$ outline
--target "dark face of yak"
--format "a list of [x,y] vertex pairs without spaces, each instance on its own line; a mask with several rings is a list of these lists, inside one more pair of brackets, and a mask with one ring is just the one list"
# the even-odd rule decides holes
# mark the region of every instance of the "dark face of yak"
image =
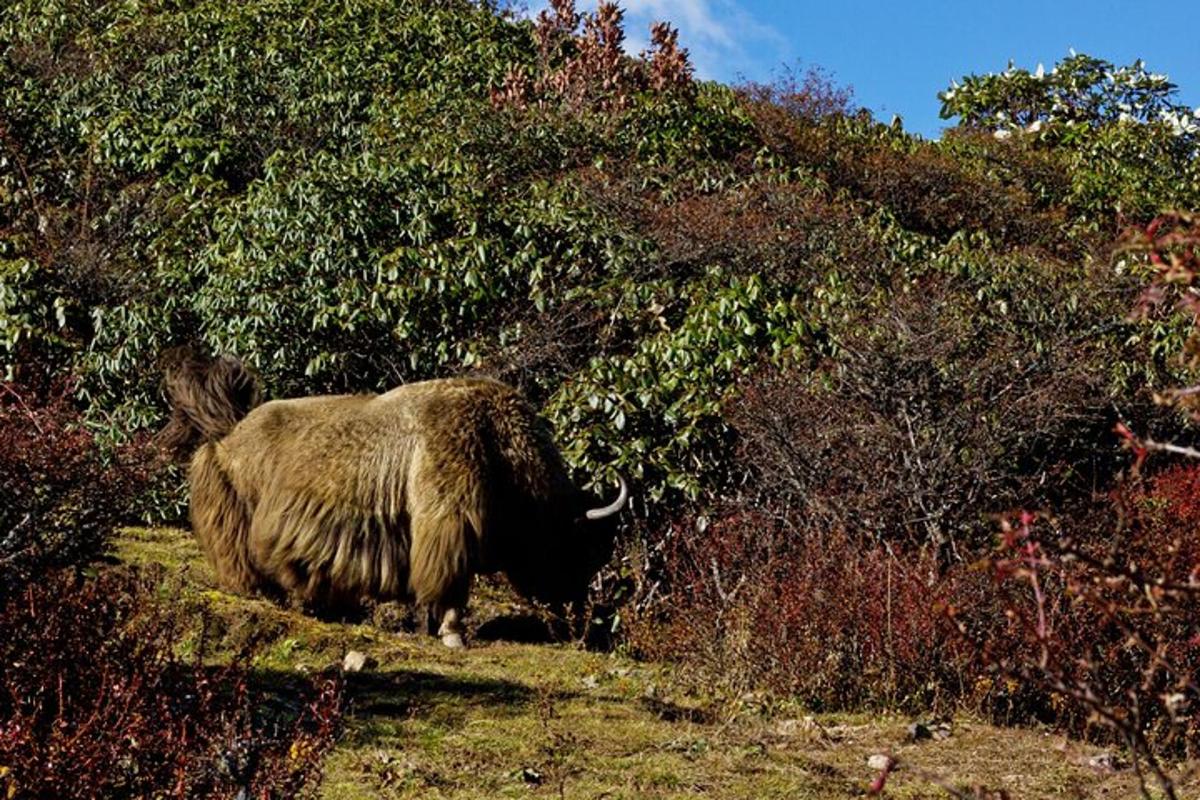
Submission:
[[627,503],[628,491],[623,480],[620,479],[618,498],[606,505],[601,505],[594,496],[582,492],[579,500],[549,536],[539,542],[537,553],[529,553],[523,569],[509,570],[509,576],[523,594],[540,601],[550,603],[580,602],[585,598],[591,581],[611,558],[614,552],[619,512]]

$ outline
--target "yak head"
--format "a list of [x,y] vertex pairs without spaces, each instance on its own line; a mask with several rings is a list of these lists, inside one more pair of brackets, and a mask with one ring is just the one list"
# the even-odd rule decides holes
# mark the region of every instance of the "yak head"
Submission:
[[611,558],[615,547],[618,515],[628,502],[628,487],[619,475],[617,498],[606,504],[590,493],[579,491],[564,503],[545,530],[544,535],[527,539],[528,545],[517,563],[505,571],[519,592],[533,599],[552,604],[572,602],[579,603],[585,600],[590,582]]

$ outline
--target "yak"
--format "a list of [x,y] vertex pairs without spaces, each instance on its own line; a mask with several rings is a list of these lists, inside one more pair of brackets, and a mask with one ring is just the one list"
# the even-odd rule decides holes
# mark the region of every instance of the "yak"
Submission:
[[517,389],[488,378],[449,378],[405,384],[381,394],[311,396],[262,402],[258,380],[241,361],[230,356],[200,357],[191,352],[169,360],[164,381],[173,416],[164,437],[177,450],[192,451],[188,476],[192,530],[222,586],[237,593],[267,595],[322,614],[358,608],[366,600],[403,600],[426,610],[431,628],[448,647],[463,647],[463,618],[473,575],[501,572],[524,597],[555,604],[578,602],[613,551],[617,515],[627,502],[628,490],[618,475],[618,498],[606,505],[574,485],[546,423]]

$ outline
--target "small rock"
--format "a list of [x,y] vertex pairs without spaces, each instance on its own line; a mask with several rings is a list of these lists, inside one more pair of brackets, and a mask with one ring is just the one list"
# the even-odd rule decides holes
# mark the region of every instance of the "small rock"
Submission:
[[375,659],[360,651],[355,650],[351,650],[346,653],[344,658],[342,667],[345,672],[359,672],[368,669],[374,668],[378,663]]
[[1101,772],[1112,772],[1122,768],[1123,765],[1118,757],[1110,752],[1102,752],[1088,758],[1085,763],[1088,767]]
[[580,680],[585,689],[595,689],[599,687],[599,679],[594,675],[587,675]]
[[868,767],[873,770],[882,771],[890,768],[894,763],[891,757],[881,753],[872,755],[867,760]]

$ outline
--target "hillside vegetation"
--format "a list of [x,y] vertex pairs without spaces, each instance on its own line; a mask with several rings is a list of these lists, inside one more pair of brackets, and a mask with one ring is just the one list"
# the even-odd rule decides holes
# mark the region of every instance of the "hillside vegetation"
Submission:
[[[764,691],[815,710],[974,711],[1005,722],[1039,721],[1128,748],[1140,764],[1191,755],[1197,739],[1192,672],[1200,657],[1187,620],[1195,608],[1195,469],[1147,456],[1145,441],[1188,441],[1190,420],[1155,400],[1195,380],[1187,286],[1196,274],[1197,219],[1177,212],[1200,208],[1200,123],[1162,75],[1073,53],[1052,68],[966,76],[939,96],[952,127],[934,142],[873,118],[817,69],[739,88],[696,80],[674,29],[655,25],[648,53],[626,56],[621,10],[607,2],[583,16],[566,0],[532,21],[468,0],[245,0],[12,0],[0,13],[0,485],[16,501],[0,511],[0,602],[14,601],[55,567],[90,563],[124,522],[179,520],[185,500],[180,473],[145,446],[167,417],[159,389],[162,354],[182,345],[238,354],[260,373],[271,397],[378,390],[423,378],[481,372],[520,386],[542,410],[579,482],[605,486],[619,472],[636,490],[619,557],[597,580],[591,643],[689,667],[679,674],[725,700]],[[296,723],[297,741],[334,735],[327,702]],[[276,771],[263,778],[264,791],[296,791]],[[265,764],[292,746],[278,737],[264,744]]]
[[[14,3],[4,14],[4,291],[0,304],[10,368],[24,346],[75,370],[91,419],[123,435],[161,419],[154,364],[164,348],[193,341],[242,355],[261,371],[273,396],[364,390],[478,367],[515,381],[541,401],[574,464],[589,477],[616,468],[639,480],[652,510],[716,489],[730,474],[724,407],[739,377],[760,368],[793,366],[805,376],[848,366],[850,343],[884,337],[895,347],[921,348],[886,330],[910,298],[934,317],[947,383],[981,395],[963,368],[1007,351],[1027,362],[1081,348],[1101,391],[1130,391],[1154,364],[1121,324],[1131,298],[1104,249],[1123,222],[1146,221],[1161,209],[1196,204],[1195,159],[1182,159],[1166,126],[1137,124],[996,139],[968,127],[931,144],[857,114],[820,82],[739,91],[715,84],[654,83],[650,67],[619,59],[620,26],[595,19],[579,36],[569,16],[538,31],[467,3],[374,0],[336,5],[270,1],[245,3]],[[1056,371],[1038,364],[1026,381]]]

